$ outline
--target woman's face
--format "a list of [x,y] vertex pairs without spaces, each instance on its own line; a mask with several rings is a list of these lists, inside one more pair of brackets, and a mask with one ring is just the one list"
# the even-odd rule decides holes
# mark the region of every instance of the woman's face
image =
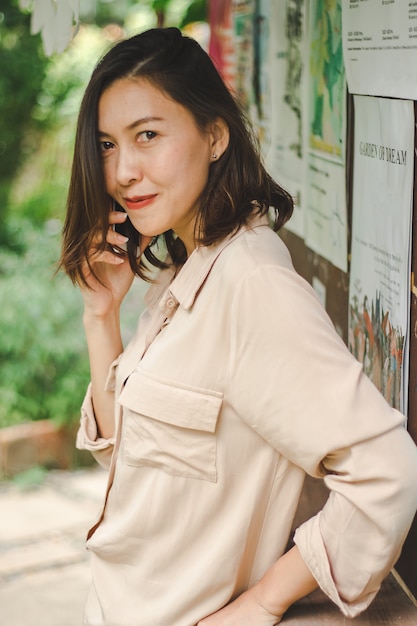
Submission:
[[145,80],[120,79],[111,85],[100,97],[98,113],[98,135],[102,153],[106,190],[126,211],[134,227],[144,236],[155,236],[171,229],[181,238],[189,254],[194,248],[194,227],[201,195],[207,183],[212,156],[216,149],[216,131],[209,131],[204,133],[197,127],[193,117],[185,107],[172,100],[156,87]]

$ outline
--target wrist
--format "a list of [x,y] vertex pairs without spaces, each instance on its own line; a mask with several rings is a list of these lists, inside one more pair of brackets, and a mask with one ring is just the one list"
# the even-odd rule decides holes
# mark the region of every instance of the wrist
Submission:
[[106,326],[112,326],[114,325],[119,326],[120,322],[120,310],[117,308],[109,310],[104,311],[90,310],[85,307],[83,315],[83,324],[85,329],[99,325]]
[[281,557],[266,573],[256,586],[259,603],[268,611],[274,615],[283,615],[288,609],[295,602],[311,592],[319,586],[299,553],[297,545]]

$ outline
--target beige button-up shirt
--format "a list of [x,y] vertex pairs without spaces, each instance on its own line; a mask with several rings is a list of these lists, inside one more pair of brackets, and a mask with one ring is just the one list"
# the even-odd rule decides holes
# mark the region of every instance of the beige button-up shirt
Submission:
[[403,425],[403,416],[391,408],[362,372],[362,367],[347,350],[311,287],[294,271],[287,248],[262,219],[217,245],[197,248],[176,277],[171,269],[160,272],[157,283],[150,287],[136,334],[111,369],[107,386],[115,390],[116,436],[111,441],[98,438],[89,392],[84,400],[78,446],[92,450],[101,463],[109,466],[109,485],[102,516],[89,533],[88,546],[92,556],[93,584],[87,605],[85,623],[89,626],[192,626],[254,584],[285,550],[305,473],[324,478],[331,494],[323,510],[296,530],[295,539],[302,556],[322,589],[350,617],[368,606],[397,557],[417,505],[417,451]]

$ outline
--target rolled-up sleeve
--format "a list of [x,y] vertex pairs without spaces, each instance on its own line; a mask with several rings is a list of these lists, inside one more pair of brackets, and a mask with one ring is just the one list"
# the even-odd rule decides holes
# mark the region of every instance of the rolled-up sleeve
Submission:
[[397,559],[416,508],[416,492],[417,462],[415,446],[402,426],[391,431],[334,453],[330,459],[324,462],[328,473],[324,479],[331,492],[327,503],[321,512],[298,529],[294,538],[303,558],[322,588],[347,616],[354,617],[368,606],[378,591],[381,583]]
[[294,538],[302,556],[321,588],[340,608],[345,615],[354,617],[368,606],[397,558],[417,508],[417,449],[404,427],[404,417],[390,407],[342,342],[310,286],[291,269],[272,265],[256,268],[247,274],[235,291],[230,369],[234,403],[246,422],[285,457],[311,475],[323,478],[330,490],[329,499],[322,511],[299,528]]
[[[89,450],[100,465],[107,469],[109,468],[114,448],[115,438],[106,439],[99,436],[98,431],[97,423],[94,411],[92,395],[92,387],[90,382],[81,407],[81,415],[80,424],[76,440],[76,448],[83,450]],[[106,391],[115,391],[115,382],[117,367],[121,357],[121,354],[110,366],[108,375],[105,386]]]

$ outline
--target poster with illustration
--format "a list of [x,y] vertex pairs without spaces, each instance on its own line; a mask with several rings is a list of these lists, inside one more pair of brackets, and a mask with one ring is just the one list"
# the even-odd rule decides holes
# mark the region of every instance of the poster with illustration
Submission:
[[344,162],[346,84],[343,57],[342,32],[342,0],[311,0],[309,19],[310,24],[309,49],[310,64],[309,73],[310,77],[309,98],[310,105],[309,124],[309,143],[311,148],[340,161]]
[[254,45],[255,0],[233,0],[232,9],[234,40],[235,70],[235,82],[234,89],[238,98],[250,117],[254,118],[255,97],[253,80],[254,74],[254,60],[255,56]]
[[307,58],[306,7],[306,0],[271,0],[269,28],[270,105],[272,113],[270,121],[270,144],[266,152],[267,168],[280,184],[292,194],[295,203],[294,214],[285,228],[304,239],[305,173],[305,137],[307,106],[306,79],[308,72]]
[[408,352],[411,230],[414,156],[414,110],[412,101],[360,96],[354,96],[355,118],[354,144],[352,245],[349,296],[349,348],[363,364],[364,370],[392,406],[406,412],[408,369],[406,358]]
[[271,4],[270,0],[257,0],[256,5],[256,11],[254,15],[254,67],[253,80],[254,106],[252,112],[253,118],[252,120],[257,131],[263,155],[265,155],[269,149],[271,140],[270,131],[271,100],[270,99],[271,83],[269,59],[271,12]]
[[305,239],[306,245],[343,272],[347,272],[348,267],[347,250],[348,226],[345,186],[346,83],[344,71],[342,47],[342,17],[341,0],[312,0],[309,4],[309,34],[308,47],[309,51],[308,124],[308,153],[306,159],[306,181],[307,197],[305,215]]

